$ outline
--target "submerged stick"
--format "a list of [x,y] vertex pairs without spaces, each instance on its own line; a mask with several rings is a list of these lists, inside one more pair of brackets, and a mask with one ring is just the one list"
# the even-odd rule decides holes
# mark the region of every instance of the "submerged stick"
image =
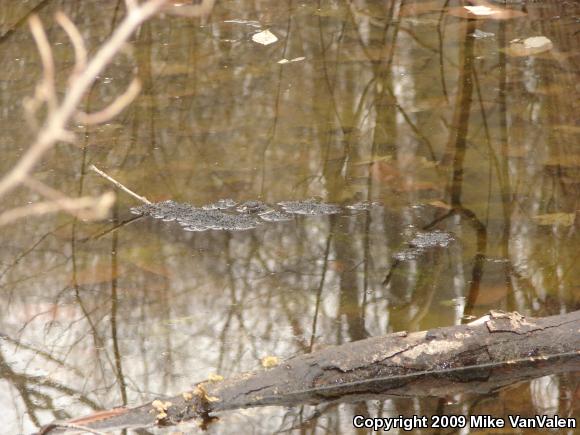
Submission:
[[98,168],[94,165],[89,165],[89,169],[95,172],[112,183],[114,185],[145,204],[151,204],[151,202],[145,197],[139,195],[128,188],[121,183],[110,176]]

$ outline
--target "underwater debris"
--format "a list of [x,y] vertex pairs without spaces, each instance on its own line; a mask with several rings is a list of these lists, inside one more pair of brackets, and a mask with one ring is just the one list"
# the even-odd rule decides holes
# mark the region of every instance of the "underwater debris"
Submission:
[[397,260],[402,261],[409,261],[414,260],[421,256],[426,251],[433,248],[446,247],[455,239],[451,233],[438,230],[430,232],[419,232],[408,242],[409,247],[395,253],[393,257]]

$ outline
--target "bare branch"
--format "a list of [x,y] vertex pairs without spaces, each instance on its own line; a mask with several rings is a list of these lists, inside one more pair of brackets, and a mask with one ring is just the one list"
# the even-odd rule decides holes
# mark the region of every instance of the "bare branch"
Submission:
[[[71,140],[72,136],[66,129],[68,122],[75,113],[80,102],[84,95],[94,82],[96,78],[112,60],[132,34],[143,22],[150,18],[166,4],[167,0],[149,0],[135,8],[131,9],[107,42],[103,45],[89,62],[86,67],[69,86],[61,105],[49,113],[44,125],[33,144],[5,177],[0,182],[0,197],[14,188],[25,179],[42,155],[59,140]],[[32,17],[31,26],[40,45],[47,43],[37,17]],[[40,55],[47,57],[44,49]],[[51,63],[47,62],[50,70]]]
[[122,112],[138,95],[141,90],[141,82],[136,76],[130,84],[126,91],[115,99],[115,101],[105,108],[97,112],[89,114],[79,111],[76,115],[76,119],[80,122],[88,124],[99,124],[110,120]]
[[51,112],[56,109],[58,102],[56,97],[55,84],[55,72],[54,61],[52,51],[45,32],[42,23],[37,15],[32,15],[29,21],[30,30],[35,40],[41,59],[43,67],[43,78],[37,90],[40,95],[37,95],[41,101],[46,101]]
[[63,12],[59,11],[55,14],[55,19],[67,34],[73,46],[75,53],[75,66],[71,79],[73,79],[76,75],[81,73],[86,68],[87,60],[87,52],[83,38],[75,24]]
[[125,0],[125,4],[128,11],[135,10],[133,9],[137,8],[138,4],[137,0]]
[[32,190],[42,195],[48,199],[53,200],[67,199],[67,196],[62,193],[31,177],[24,179],[23,184],[28,187]]
[[82,219],[102,219],[106,216],[115,199],[115,194],[112,192],[108,192],[98,197],[94,197],[88,196],[76,198],[69,198],[67,197],[55,200],[50,200],[12,209],[0,214],[0,227],[25,217],[42,215],[64,210]]
[[137,194],[104,172],[99,169],[94,165],[90,165],[89,169],[95,172],[112,183],[116,186],[135,198],[142,202],[146,204],[151,204],[151,202],[146,198]]

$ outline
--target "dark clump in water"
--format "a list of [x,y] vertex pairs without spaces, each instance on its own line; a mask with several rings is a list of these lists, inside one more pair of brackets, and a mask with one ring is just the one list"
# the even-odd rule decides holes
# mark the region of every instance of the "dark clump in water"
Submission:
[[285,212],[276,210],[272,210],[266,213],[262,213],[258,216],[263,220],[269,222],[279,222],[288,221],[292,220],[293,216]]
[[335,204],[325,203],[312,199],[303,201],[284,201],[278,203],[286,213],[305,215],[326,215],[337,214],[342,211],[341,207]]
[[397,252],[394,256],[394,258],[400,261],[408,261],[416,259],[426,251],[430,249],[442,247],[441,248],[447,247],[454,239],[451,233],[437,230],[432,232],[418,232],[409,242],[409,247],[401,251]]
[[[322,216],[341,213],[344,209],[335,204],[326,203],[313,199],[302,201],[287,201],[278,203],[280,208],[255,200],[250,200],[236,206],[236,202],[231,199],[222,199],[201,207],[195,207],[189,204],[176,202],[171,200],[143,205],[131,208],[131,213],[139,215],[146,215],[165,221],[177,221],[186,231],[227,230],[246,230],[254,228],[264,222],[280,222],[289,221],[296,215]],[[365,210],[377,205],[379,203],[364,203],[354,204],[349,207],[354,210]]]
[[218,209],[209,209],[197,208],[185,203],[179,203],[170,200],[164,202],[148,204],[131,208],[132,214],[147,215],[165,221],[176,221],[188,231],[203,231],[211,229],[218,230],[245,230],[254,228],[258,226],[260,221],[253,216],[227,213]]
[[383,203],[371,201],[359,201],[361,202],[352,203],[345,206],[348,209],[356,211],[365,211],[370,210],[375,207],[381,207]]
[[420,249],[427,249],[437,247],[447,247],[453,240],[451,233],[450,233],[437,230],[432,232],[423,232],[417,233],[413,239],[409,243],[410,245]]
[[238,203],[232,199],[221,199],[211,204],[210,204],[202,206],[202,209],[207,210],[223,210],[233,208]]
[[261,214],[268,213],[274,211],[272,207],[265,203],[257,200],[252,200],[244,202],[236,207],[236,211],[240,213],[255,214]]

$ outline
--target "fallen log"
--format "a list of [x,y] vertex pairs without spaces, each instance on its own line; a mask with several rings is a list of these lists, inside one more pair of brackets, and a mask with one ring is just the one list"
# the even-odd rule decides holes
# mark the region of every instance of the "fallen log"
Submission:
[[401,332],[331,347],[284,361],[274,367],[246,373],[224,380],[214,379],[198,383],[193,390],[173,397],[160,399],[134,408],[120,408],[65,422],[56,422],[43,428],[38,434],[56,433],[63,428],[91,430],[95,433],[114,430],[176,424],[196,417],[209,422],[214,412],[261,406],[290,406],[336,401],[347,402],[394,397],[439,397],[463,393],[486,393],[522,381],[550,374],[580,370],[580,311],[543,318],[527,318],[517,313],[493,312],[467,325],[458,325],[414,333]]

